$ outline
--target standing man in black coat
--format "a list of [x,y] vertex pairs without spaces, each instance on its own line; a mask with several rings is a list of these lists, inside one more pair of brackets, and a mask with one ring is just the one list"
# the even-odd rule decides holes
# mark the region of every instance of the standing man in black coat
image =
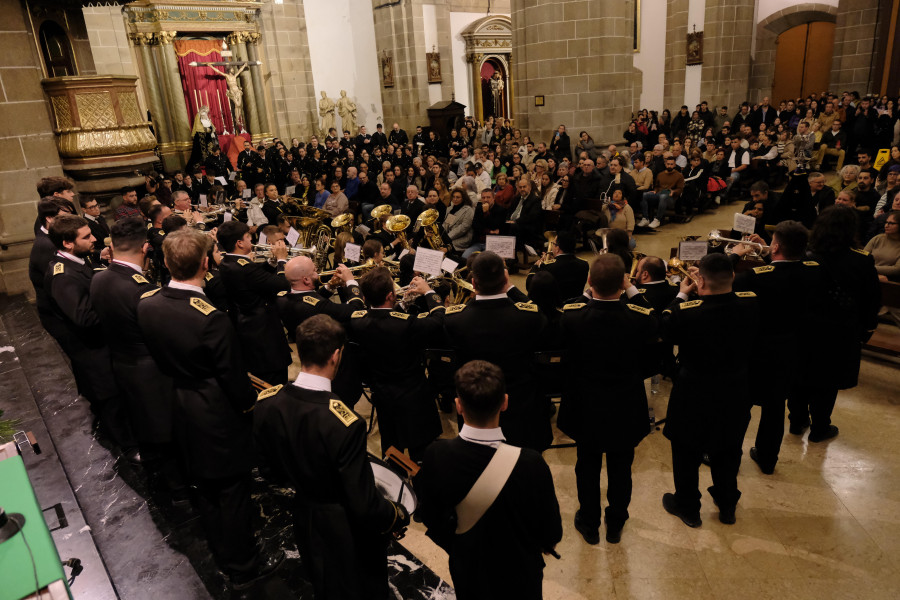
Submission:
[[444,324],[450,347],[457,349],[461,364],[470,360],[485,360],[499,366],[506,376],[510,407],[501,416],[501,425],[507,438],[511,444],[542,451],[551,445],[552,435],[546,401],[536,394],[536,380],[533,366],[535,352],[539,350],[539,342],[546,320],[535,305],[522,302],[513,302],[506,294],[510,282],[503,259],[492,252],[481,252],[472,263],[473,284],[476,292],[475,298],[467,304],[452,306],[446,310]]
[[276,273],[272,272],[265,267],[251,260],[252,241],[247,224],[232,220],[223,224],[218,230],[217,239],[226,253],[219,266],[219,271],[231,304],[230,312],[242,346],[245,350],[245,369],[272,385],[287,382],[288,367],[292,362],[290,350],[275,303],[277,292],[290,290],[290,285],[283,275],[288,251],[282,239],[272,244],[272,253],[277,262]]
[[166,263],[173,278],[167,287],[143,293],[137,309],[138,323],[150,353],[162,372],[173,379],[175,388],[174,433],[188,475],[197,492],[197,503],[210,548],[217,565],[227,575],[234,589],[244,589],[271,573],[281,564],[284,555],[280,552],[267,557],[259,549],[253,526],[254,505],[251,499],[251,470],[254,465],[251,415],[256,399],[241,358],[241,348],[227,315],[208,302],[202,287],[208,268],[209,238],[200,232],[185,228],[168,236],[163,245]]
[[[559,428],[577,442],[577,458],[575,469],[579,507],[575,517],[575,526],[588,544],[598,544],[601,512],[600,478],[603,453],[607,458],[608,486],[606,516],[606,538],[609,543],[618,543],[626,520],[632,491],[631,469],[634,458],[634,449],[649,432],[648,405],[639,362],[632,359],[641,355],[657,335],[657,320],[651,308],[628,302],[620,297],[623,291],[640,298],[637,290],[628,278],[621,258],[615,254],[600,255],[590,267],[589,283],[592,297],[590,301],[566,304],[560,324],[561,337],[567,345],[569,360],[566,365],[566,382],[558,422]],[[598,346],[597,339],[609,340]]]
[[96,240],[94,250],[91,255],[91,261],[94,266],[101,266],[101,252],[105,246],[105,241],[110,235],[110,227],[101,213],[98,201],[94,198],[83,198],[80,202],[83,212],[83,216],[88,222],[92,234]]
[[533,192],[533,184],[528,176],[523,176],[516,184],[518,194],[513,204],[510,208],[510,216],[507,222],[509,229],[509,234],[516,237],[516,249],[524,251],[523,245],[527,244],[537,249],[541,243],[541,235],[543,227],[543,212],[540,198]]
[[341,326],[329,316],[320,313],[304,321],[296,333],[302,371],[291,385],[273,387],[260,393],[254,417],[254,431],[258,449],[277,478],[287,481],[296,491],[293,513],[297,545],[312,583],[316,599],[330,600],[387,600],[389,596],[386,549],[390,534],[402,532],[409,523],[409,514],[403,506],[384,498],[376,487],[366,450],[366,423],[331,391],[331,383],[340,362],[346,336]]
[[44,288],[46,273],[50,262],[56,255],[56,247],[49,237],[49,229],[54,219],[60,212],[60,205],[51,197],[44,197],[38,203],[37,210],[40,225],[36,232],[29,259],[28,273],[35,292],[38,315],[43,326],[47,329],[47,320],[52,312],[49,298]]
[[[730,259],[723,254],[706,255],[700,262],[699,269],[691,267],[692,277],[682,281],[678,295],[662,316],[663,338],[679,347],[677,372],[669,402],[664,436],[671,441],[675,494],[664,493],[663,505],[667,512],[680,517],[686,525],[698,528],[701,524],[700,513],[699,469],[704,451],[709,454],[713,484],[708,490],[719,508],[719,519],[723,524],[735,523],[735,508],[740,495],[737,483],[743,440],[750,418],[749,361],[710,345],[710,339],[738,340],[752,348],[758,331],[758,301],[752,292],[732,292],[734,274]],[[701,299],[687,301],[688,295],[696,290]]]
[[110,350],[113,374],[122,391],[126,409],[141,452],[142,462],[151,477],[151,486],[172,493],[172,500],[181,501],[188,499],[184,478],[180,471],[172,437],[174,391],[172,379],[161,372],[149,352],[138,324],[137,308],[141,295],[158,288],[143,276],[142,267],[148,248],[144,223],[140,218],[127,218],[116,222],[111,231],[113,259],[107,269],[96,274],[91,281],[91,301],[98,316]]
[[388,135],[388,143],[396,148],[397,147],[404,147],[409,143],[409,139],[405,130],[401,129],[398,123],[393,123],[392,129]]
[[562,523],[550,469],[540,455],[531,449],[511,449],[519,454],[494,500],[467,532],[458,532],[458,507],[490,464],[501,446],[506,453],[512,448],[504,445],[505,434],[500,425],[500,416],[508,404],[502,371],[497,366],[484,361],[477,360],[466,363],[455,373],[456,407],[465,422],[457,439],[436,441],[428,449],[415,485],[421,505],[420,512],[429,536],[448,553],[451,575],[458,600],[513,598],[520,600],[536,600],[542,598],[543,554],[550,554],[562,537]]
[[560,125],[554,135],[550,145],[550,150],[555,156],[560,163],[563,159],[570,161],[572,160],[572,155],[571,142],[566,130],[565,125]]
[[549,262],[541,260],[534,265],[526,278],[526,291],[528,290],[532,276],[539,271],[546,271],[553,275],[559,288],[560,298],[564,300],[581,296],[585,288],[590,267],[588,263],[575,255],[576,243],[575,235],[570,231],[559,231],[555,241],[550,242],[550,255],[553,259]]

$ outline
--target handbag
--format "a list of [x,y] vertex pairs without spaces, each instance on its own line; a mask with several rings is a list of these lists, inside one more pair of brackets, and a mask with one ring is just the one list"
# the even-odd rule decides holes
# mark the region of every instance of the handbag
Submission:
[[717,192],[722,190],[726,188],[727,184],[721,177],[715,176],[711,176],[708,180],[707,187],[707,192]]

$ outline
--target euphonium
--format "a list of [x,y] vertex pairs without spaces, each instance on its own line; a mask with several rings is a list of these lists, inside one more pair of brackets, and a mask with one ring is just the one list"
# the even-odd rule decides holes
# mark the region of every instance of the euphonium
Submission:
[[547,238],[547,249],[536,264],[539,265],[545,265],[555,263],[556,258],[552,251],[552,247],[555,245],[557,237],[557,232],[553,231],[547,231],[543,233],[546,240]]
[[407,249],[411,248],[405,234],[405,231],[409,226],[412,220],[406,215],[401,214],[392,216],[386,221],[384,228],[388,231],[395,234],[400,243],[403,248]]
[[440,251],[447,250],[448,248],[444,241],[439,227],[436,222],[440,214],[437,210],[432,208],[426,210],[419,214],[416,220],[416,230],[424,227],[424,238],[430,248]]
[[641,260],[647,256],[642,253],[633,251],[631,252],[632,258],[632,262],[629,277],[632,281],[635,279],[637,272],[638,265]]

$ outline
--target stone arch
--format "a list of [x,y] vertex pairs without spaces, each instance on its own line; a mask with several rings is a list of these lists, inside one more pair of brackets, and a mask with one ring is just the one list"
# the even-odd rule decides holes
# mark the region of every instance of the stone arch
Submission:
[[772,14],[758,24],[758,28],[764,28],[776,36],[798,25],[814,21],[836,22],[838,8],[830,5],[817,3],[805,3],[787,7]]
[[470,69],[470,79],[474,105],[472,113],[479,120],[484,119],[489,112],[482,101],[482,89],[481,72],[483,64],[491,58],[503,65],[504,75],[504,96],[507,118],[513,117],[511,55],[512,51],[512,30],[510,17],[503,15],[488,15],[470,23],[461,33],[466,45],[466,59]]

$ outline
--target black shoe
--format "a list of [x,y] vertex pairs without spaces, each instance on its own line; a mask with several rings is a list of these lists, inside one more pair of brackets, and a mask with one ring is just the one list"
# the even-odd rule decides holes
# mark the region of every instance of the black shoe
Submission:
[[595,528],[591,528],[584,524],[581,518],[580,510],[575,512],[574,524],[576,529],[582,536],[588,545],[598,545],[600,540],[599,535],[599,527]]
[[804,423],[791,423],[789,427],[789,432],[794,435],[803,435],[809,426],[808,422]]
[[687,516],[683,513],[677,502],[674,494],[670,493],[663,494],[662,502],[664,509],[669,513],[680,518],[687,526],[694,528],[700,527],[703,524],[699,514]]
[[836,437],[839,432],[838,426],[830,425],[826,430],[822,431],[811,431],[807,439],[811,442],[821,442]]
[[713,498],[714,503],[719,509],[719,520],[724,524],[730,525],[736,523],[735,510],[734,506],[724,508],[718,504],[718,502],[712,492],[713,487],[709,487],[708,491]]
[[620,542],[623,528],[623,525],[611,526],[608,522],[606,525],[606,534],[605,538],[607,542],[613,544],[617,544]]
[[122,455],[127,461],[129,463],[134,466],[140,466],[142,463],[142,459],[138,448],[135,447],[133,448],[124,449]]
[[774,473],[774,465],[770,467],[763,464],[760,460],[758,451],[756,447],[752,447],[749,452],[750,458],[755,462],[756,462],[760,469],[764,474],[770,475]]
[[247,589],[258,581],[263,579],[274,573],[283,563],[285,556],[284,552],[279,550],[278,552],[271,555],[263,561],[262,559],[255,568],[249,571],[232,573],[229,577],[232,588],[239,590]]

